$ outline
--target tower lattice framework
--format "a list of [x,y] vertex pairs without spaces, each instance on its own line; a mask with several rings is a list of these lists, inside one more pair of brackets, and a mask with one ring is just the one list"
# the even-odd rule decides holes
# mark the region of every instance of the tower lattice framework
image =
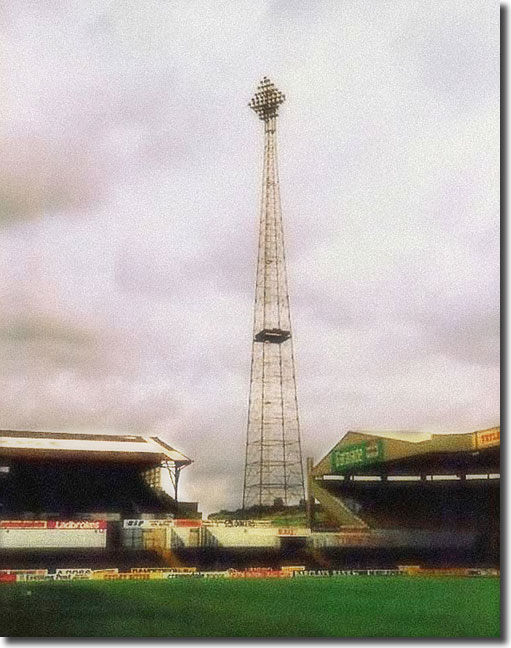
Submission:
[[243,508],[274,505],[276,499],[286,505],[295,504],[305,496],[291,323],[285,260],[280,193],[277,160],[277,126],[278,108],[286,98],[268,78],[264,77],[249,105],[264,123],[264,158],[260,213],[260,223],[253,333],[251,374],[243,497]]

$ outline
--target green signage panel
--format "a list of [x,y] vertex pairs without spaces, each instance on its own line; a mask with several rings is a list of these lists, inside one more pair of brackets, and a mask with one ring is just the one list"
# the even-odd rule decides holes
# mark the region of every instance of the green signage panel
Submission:
[[340,447],[333,451],[330,456],[332,472],[343,472],[353,467],[360,467],[383,460],[384,446],[382,439],[364,442]]

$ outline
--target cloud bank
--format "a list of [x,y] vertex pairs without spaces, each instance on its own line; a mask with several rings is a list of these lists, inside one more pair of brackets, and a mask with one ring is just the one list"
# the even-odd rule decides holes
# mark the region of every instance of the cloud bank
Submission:
[[262,137],[261,126],[246,106],[261,76],[268,74],[287,95],[280,119],[280,168],[304,452],[318,459],[350,428],[468,430],[499,422],[499,317],[498,142],[499,134],[498,7],[479,1],[439,3],[405,2],[219,2],[198,1],[23,2],[12,0],[4,8],[5,111],[0,166],[0,262],[3,319],[0,326],[1,384],[0,425],[7,429],[106,430],[158,434],[196,460],[183,477],[183,496],[199,499],[205,511],[240,504],[248,391]]

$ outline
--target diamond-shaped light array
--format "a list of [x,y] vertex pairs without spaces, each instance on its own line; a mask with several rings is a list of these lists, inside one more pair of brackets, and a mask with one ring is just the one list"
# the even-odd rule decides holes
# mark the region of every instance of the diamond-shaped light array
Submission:
[[267,77],[263,77],[254,96],[251,100],[248,106],[258,114],[259,118],[265,121],[272,117],[277,116],[278,112],[278,106],[285,101],[285,95],[277,89],[275,85]]

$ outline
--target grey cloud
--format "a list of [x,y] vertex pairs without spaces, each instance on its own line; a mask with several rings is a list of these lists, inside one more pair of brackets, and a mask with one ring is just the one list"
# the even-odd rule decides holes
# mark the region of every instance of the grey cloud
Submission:
[[95,336],[92,332],[73,324],[66,324],[63,320],[25,314],[5,318],[0,327],[0,352],[3,359],[3,366],[0,375],[7,379],[9,375],[22,375],[29,376],[34,371],[39,379],[51,375],[51,371],[60,370],[64,368],[85,368],[89,370],[94,357]]
[[498,7],[481,3],[465,3],[457,1],[449,4],[439,4],[434,7],[424,5],[418,8],[409,22],[408,34],[405,35],[410,57],[414,59],[418,80],[454,105],[459,111],[472,110],[487,101],[488,94],[492,94],[498,74],[498,32],[495,28],[498,15]]
[[99,200],[104,189],[104,179],[87,139],[50,137],[43,134],[34,133],[2,138],[3,155],[0,164],[0,222],[11,222],[20,217],[34,217],[41,213],[86,207]]
[[52,320],[44,317],[28,316],[26,317],[13,320],[8,323],[4,321],[0,326],[0,338],[22,343],[24,342],[48,340],[52,342],[61,342],[73,345],[90,345],[93,338],[90,332],[83,328],[70,325],[66,327],[60,319]]

